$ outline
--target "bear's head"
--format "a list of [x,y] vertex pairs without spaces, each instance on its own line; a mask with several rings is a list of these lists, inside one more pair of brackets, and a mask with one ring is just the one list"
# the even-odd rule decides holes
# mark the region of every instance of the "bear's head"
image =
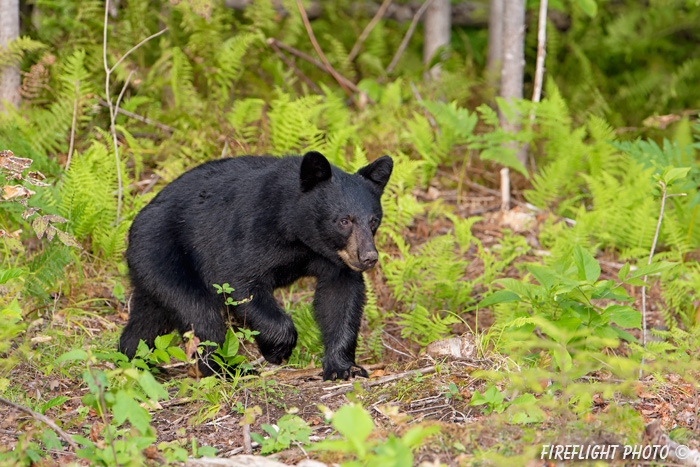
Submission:
[[351,175],[331,165],[323,155],[312,150],[303,156],[300,171],[300,185],[299,216],[297,216],[297,235],[309,248],[338,264],[344,264],[356,271],[366,271],[376,264],[378,257],[373,238],[382,220],[381,196],[393,170],[393,160],[388,156],[383,156]]

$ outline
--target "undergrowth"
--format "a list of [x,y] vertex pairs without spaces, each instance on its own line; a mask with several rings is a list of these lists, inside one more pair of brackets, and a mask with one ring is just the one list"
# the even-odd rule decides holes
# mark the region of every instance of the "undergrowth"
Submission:
[[[37,1],[36,30],[0,54],[0,65],[21,62],[25,70],[22,107],[0,115],[0,147],[28,160],[47,178],[27,174],[2,181],[0,284],[0,394],[41,413],[62,409],[67,400],[25,394],[13,372],[24,368],[46,377],[79,379],[85,391],[71,426],[78,456],[95,465],[136,465],[146,461],[145,449],[157,442],[151,412],[175,393],[198,406],[192,424],[209,423],[226,410],[240,416],[242,429],[253,425],[261,409],[240,402],[255,392],[285,404],[274,374],[250,375],[250,331],[229,331],[220,359],[237,366],[225,381],[212,378],[159,382],[146,364],[192,363],[197,348],[192,336],[158,338],[153,352],[142,346],[139,360],[128,362],[113,350],[118,329],[105,316],[129,312],[129,292],[123,255],[131,219],[164,185],[197,164],[214,158],[267,153],[278,155],[317,150],[342,169],[353,172],[385,152],[392,156],[395,166],[382,200],[384,216],[377,238],[381,269],[366,278],[367,302],[358,354],[374,363],[393,358],[385,339],[388,335],[414,356],[432,342],[470,331],[476,336],[479,362],[499,362],[471,374],[489,387],[470,393],[470,405],[505,425],[551,429],[552,419],[583,425],[592,417],[634,428],[629,437],[641,438],[642,416],[625,407],[599,414],[596,403],[635,395],[639,370],[661,382],[672,372],[694,382],[697,369],[700,223],[697,156],[700,128],[687,114],[668,132],[631,140],[616,128],[637,116],[692,102],[698,91],[691,86],[698,64],[694,56],[660,66],[671,73],[648,73],[647,65],[628,68],[606,81],[608,67],[592,51],[639,61],[646,43],[626,39],[627,49],[610,45],[638,30],[664,31],[663,50],[670,53],[678,33],[698,12],[686,4],[687,14],[650,3],[648,22],[631,6],[615,17],[605,12],[583,21],[575,9],[570,30],[554,29],[547,66],[552,74],[543,102],[482,103],[489,90],[463,84],[475,77],[480,58],[467,53],[484,38],[473,30],[457,35],[440,83],[422,83],[418,43],[413,39],[399,70],[390,76],[384,71],[407,26],[381,21],[368,37],[355,61],[347,58],[364,18],[334,10],[313,24],[334,67],[358,85],[365,103],[355,106],[331,78],[301,59],[294,64],[318,86],[312,87],[269,48],[269,37],[310,53],[307,34],[297,14],[279,15],[268,1],[255,1],[241,14],[214,4],[207,20],[193,11],[191,3],[163,4],[154,16],[152,2],[129,0],[109,22],[108,64],[115,65],[134,45],[167,25],[168,32],[134,50],[115,71],[112,98],[124,91],[116,126],[120,160],[116,163],[103,94],[103,2]],[[255,437],[265,454],[301,445],[338,456],[349,465],[409,465],[430,436],[448,436],[438,425],[409,427],[407,417],[383,408],[401,430],[387,435],[359,402],[335,410],[318,409],[341,437],[312,445],[307,423],[294,413],[264,424]],[[538,228],[531,231],[500,229],[488,240],[473,233],[492,213],[464,218],[458,214],[466,182],[491,183],[497,166],[506,166],[522,176],[525,200],[537,209]],[[299,331],[299,344],[287,364],[297,368],[320,365],[322,347],[304,282],[281,295]],[[0,463],[28,465],[41,462],[70,442],[35,424],[19,437],[16,450],[0,452]],[[657,312],[663,321],[645,347],[641,342],[640,287],[658,287]],[[682,168],[685,176],[670,187],[669,197],[653,264],[646,266],[659,215],[658,176]],[[164,463],[173,463],[214,452],[193,438],[185,443],[160,443],[156,448]],[[513,140],[528,146],[535,166],[524,167],[504,143]],[[511,135],[498,126],[498,112],[521,118],[522,130]],[[456,190],[458,202],[421,200],[432,189]],[[457,380],[443,392],[451,403],[464,396]],[[416,233],[422,222],[440,226],[428,239]],[[100,321],[109,332],[98,336],[85,320]],[[477,462],[499,457],[473,448]],[[452,446],[466,450],[473,440],[457,439]],[[116,201],[119,190],[125,196],[119,220]],[[296,2],[283,1],[286,11],[296,11]],[[29,197],[32,182],[46,184]],[[440,176],[453,168],[457,182]],[[492,326],[480,325],[480,317],[492,318]]]

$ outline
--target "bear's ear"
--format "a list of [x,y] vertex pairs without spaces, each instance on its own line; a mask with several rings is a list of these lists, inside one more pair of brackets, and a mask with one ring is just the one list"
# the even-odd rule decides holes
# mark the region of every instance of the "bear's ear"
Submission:
[[315,151],[309,151],[303,157],[300,172],[300,179],[302,192],[307,192],[314,188],[317,184],[330,179],[332,176],[331,166],[327,159],[321,154]]
[[388,182],[393,169],[393,161],[391,157],[386,155],[379,158],[370,164],[358,170],[357,174],[376,184],[380,191],[383,191]]

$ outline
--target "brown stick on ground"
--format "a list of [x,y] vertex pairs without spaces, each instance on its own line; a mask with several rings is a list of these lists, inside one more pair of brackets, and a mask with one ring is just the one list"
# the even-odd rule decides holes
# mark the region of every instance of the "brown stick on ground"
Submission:
[[[385,376],[359,385],[364,389],[383,384],[418,373],[422,375],[431,374],[435,372],[435,365],[421,369],[408,371],[392,375]],[[355,391],[354,384],[350,384],[348,387],[344,387],[335,392],[321,396],[319,400],[323,400],[350,392]]]
[[17,404],[4,398],[0,397],[0,402],[23,412],[29,415],[36,420],[42,422],[48,426],[60,437],[64,440],[76,451],[79,449],[79,445],[64,431],[52,420],[49,417]]

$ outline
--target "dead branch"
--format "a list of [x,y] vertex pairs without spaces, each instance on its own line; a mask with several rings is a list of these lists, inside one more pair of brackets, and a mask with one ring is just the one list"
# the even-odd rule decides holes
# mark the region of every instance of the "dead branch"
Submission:
[[267,43],[283,62],[290,68],[294,71],[296,75],[306,83],[315,93],[319,94],[323,94],[323,91],[291,61],[279,48],[274,41],[267,40]]
[[373,28],[384,15],[386,11],[391,4],[392,0],[384,0],[383,2],[372,19],[364,29],[356,41],[350,52],[348,56],[348,61],[353,61],[359,52],[361,46],[369,35]]
[[79,445],[51,419],[48,417],[23,406],[17,404],[4,398],[0,397],[0,402],[5,404],[29,415],[34,419],[45,424],[50,428],[60,437],[68,443],[75,452],[79,449]]
[[341,78],[326,57],[316,39],[301,0],[296,0],[296,2],[309,38],[316,52],[319,56],[324,64],[326,69],[338,83],[345,92],[353,101],[357,105],[354,95],[344,83],[345,79]]
[[414,16],[410,26],[403,39],[391,62],[386,70],[387,74],[390,74],[398,63],[412,36],[414,32],[418,22],[428,7],[429,7],[433,0],[426,0],[416,12]]
[[[422,369],[407,371],[400,373],[386,376],[364,383],[360,383],[360,387],[364,390],[368,389],[368,388],[384,384],[395,380],[400,379],[414,375],[417,373],[423,375],[431,374],[435,372],[435,366],[430,366]],[[332,393],[321,396],[319,400],[323,400],[341,395],[354,391],[354,384],[348,383],[346,387],[341,387],[339,390]]]
[[[270,46],[274,45],[285,51],[310,63],[322,70],[328,72],[328,71],[324,64],[305,53],[274,38],[268,38],[266,42]],[[342,83],[355,93],[360,94],[361,92],[353,82],[339,74],[336,76],[344,82]],[[368,102],[374,104],[374,100],[367,98]]]
[[[175,132],[175,128],[174,128],[162,123],[120,108],[118,108],[117,113],[121,114],[127,117],[135,119],[144,123],[152,125],[166,132],[171,133]],[[100,98],[99,103],[103,106],[107,107],[110,105],[105,101]]]

